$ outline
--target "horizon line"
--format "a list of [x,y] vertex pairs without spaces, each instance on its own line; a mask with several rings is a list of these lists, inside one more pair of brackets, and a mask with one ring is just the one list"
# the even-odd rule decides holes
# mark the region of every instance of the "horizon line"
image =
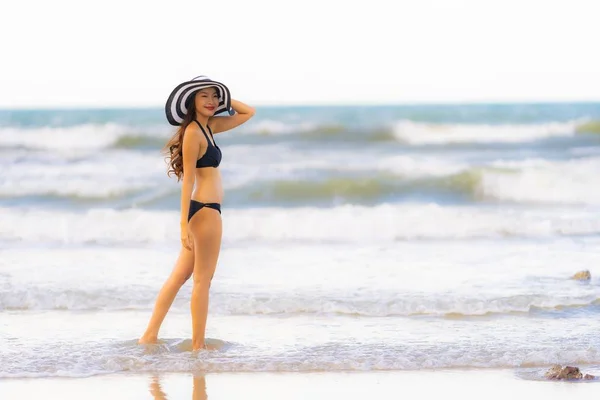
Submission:
[[[364,107],[404,107],[427,106],[477,106],[500,105],[545,105],[578,104],[600,104],[600,98],[598,99],[562,100],[486,100],[444,101],[384,102],[357,103],[349,102],[331,102],[327,103],[309,102],[287,103],[259,103],[245,102],[257,108],[283,108],[306,107],[313,108]],[[165,105],[127,105],[123,104],[105,105],[89,105],[44,105],[16,106],[0,105],[0,110],[4,111],[63,110],[98,110],[121,109],[163,109]]]

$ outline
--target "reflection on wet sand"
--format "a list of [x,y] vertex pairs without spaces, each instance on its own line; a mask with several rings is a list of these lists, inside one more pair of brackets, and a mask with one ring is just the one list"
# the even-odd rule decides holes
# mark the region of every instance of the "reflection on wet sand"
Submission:
[[[195,376],[192,376],[193,384],[192,396],[192,400],[207,400],[208,398],[206,390],[206,383],[204,375],[199,375]],[[155,400],[168,400],[167,394],[163,390],[160,383],[160,376],[153,376],[151,380],[150,387],[150,392]]]

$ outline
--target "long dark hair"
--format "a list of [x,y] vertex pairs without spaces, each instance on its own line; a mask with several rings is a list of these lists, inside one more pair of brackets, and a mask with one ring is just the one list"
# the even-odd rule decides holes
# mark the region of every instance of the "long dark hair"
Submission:
[[176,175],[178,182],[183,176],[183,154],[182,150],[184,134],[186,127],[196,118],[195,101],[196,92],[191,95],[187,103],[188,111],[178,129],[166,144],[162,151],[168,155],[166,157],[169,168],[166,174],[170,177],[172,174]]

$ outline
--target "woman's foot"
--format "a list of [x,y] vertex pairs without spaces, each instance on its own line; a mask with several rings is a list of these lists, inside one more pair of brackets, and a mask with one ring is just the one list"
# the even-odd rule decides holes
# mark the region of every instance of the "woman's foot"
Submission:
[[206,343],[205,341],[205,343],[197,348],[193,348],[192,352],[193,351],[197,351],[204,350],[209,351],[218,350],[219,348],[217,344],[211,343]]
[[192,351],[196,352],[197,351],[204,350],[208,351],[212,350],[216,350],[219,348],[213,344],[209,344],[205,342],[202,345],[198,346],[194,346],[192,347]]
[[144,335],[139,339],[138,344],[157,344],[158,342],[158,340],[156,336],[150,336]]

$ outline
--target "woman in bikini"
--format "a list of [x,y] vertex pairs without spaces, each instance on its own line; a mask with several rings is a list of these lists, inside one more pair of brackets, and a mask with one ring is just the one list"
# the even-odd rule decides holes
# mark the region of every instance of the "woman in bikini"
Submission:
[[[200,76],[179,85],[173,90],[167,101],[165,109],[169,124],[180,127],[164,147],[168,152],[169,166],[168,175],[175,174],[178,180],[182,180],[181,203],[181,240],[182,246],[176,265],[159,292],[151,318],[144,334],[139,340],[140,344],[156,343],[160,327],[173,301],[183,284],[193,275],[193,286],[191,300],[192,328],[192,350],[206,349],[205,332],[207,317],[210,284],[215,272],[220,250],[222,233],[221,206],[223,190],[219,168],[222,156],[221,152],[212,135],[230,130],[248,121],[256,113],[253,108],[239,101],[231,99],[228,88],[220,82],[213,81],[204,76]],[[228,116],[215,116],[226,111]]]

